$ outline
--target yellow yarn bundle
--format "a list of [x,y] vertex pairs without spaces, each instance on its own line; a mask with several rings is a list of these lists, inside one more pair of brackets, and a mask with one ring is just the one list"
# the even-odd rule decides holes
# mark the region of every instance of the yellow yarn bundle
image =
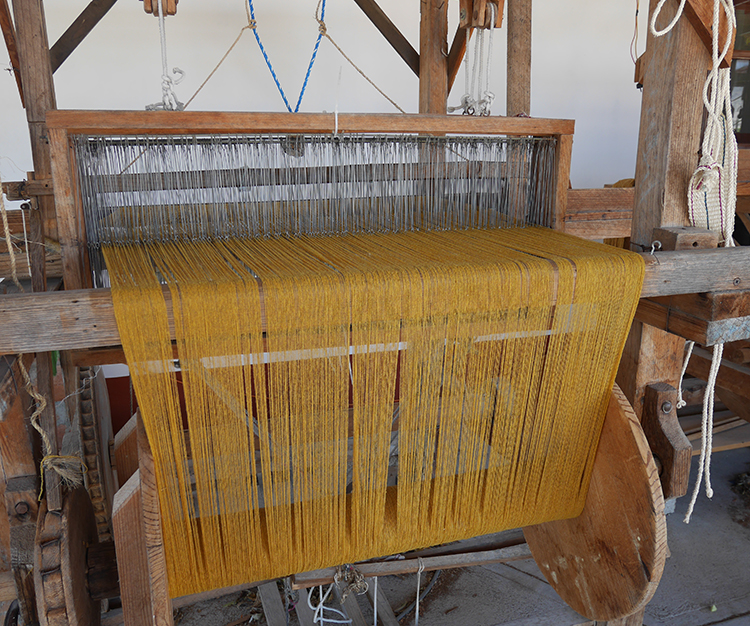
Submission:
[[[307,237],[107,247],[105,252],[119,328],[155,461],[171,596],[177,596],[381,556],[496,531],[578,515],[583,506],[601,426],[621,351],[640,293],[644,265],[639,256],[539,228]],[[178,362],[173,355],[163,281],[170,289]]]

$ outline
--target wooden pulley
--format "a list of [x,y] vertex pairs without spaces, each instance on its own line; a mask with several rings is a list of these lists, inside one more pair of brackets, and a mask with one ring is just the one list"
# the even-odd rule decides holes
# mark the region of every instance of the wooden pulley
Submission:
[[99,626],[101,619],[100,601],[91,598],[87,577],[88,562],[87,555],[89,546],[99,543],[94,512],[87,490],[81,487],[66,494],[62,511],[47,511],[46,500],[41,503],[38,516],[34,558],[34,580],[38,613],[41,626]]
[[[159,13],[159,0],[142,0],[145,12],[158,17]],[[162,11],[165,16],[170,15],[175,15],[176,13],[177,4],[179,0],[161,0],[162,4]]]
[[595,461],[589,490],[583,512],[574,519],[555,521],[524,528],[524,534],[535,561],[551,585],[569,606],[589,619],[602,622],[626,617],[644,608],[655,592],[663,571],[667,551],[666,522],[663,497],[658,472],[639,421],[620,389],[614,386]]
[[[460,28],[481,28],[488,29],[493,27],[500,28],[502,24],[505,0],[460,0]],[[494,4],[496,8],[494,26],[492,23],[492,12],[490,4]]]

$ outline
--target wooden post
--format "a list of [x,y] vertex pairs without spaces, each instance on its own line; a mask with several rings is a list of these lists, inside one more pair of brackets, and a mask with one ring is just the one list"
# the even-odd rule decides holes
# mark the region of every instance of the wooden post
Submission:
[[508,0],[507,32],[507,99],[506,116],[516,116],[522,114],[530,115],[531,67],[531,60],[532,0]]
[[[46,123],[46,111],[56,108],[56,103],[49,54],[46,24],[41,0],[14,0],[13,5],[18,44],[21,79],[24,90],[27,119],[29,127],[35,178],[51,178],[51,164]],[[45,237],[57,240],[54,200],[51,196],[43,196],[38,199],[39,214],[32,211],[32,242],[36,244],[32,246],[32,286],[35,291],[46,291],[46,276],[44,251]],[[48,433],[51,444],[48,454],[57,454],[56,423],[52,377],[53,364],[50,353],[38,353],[37,358],[37,381],[39,393],[48,400],[40,421],[43,429]],[[62,495],[59,477],[54,471],[46,471],[44,479],[49,511],[59,511],[62,507]]]
[[[649,59],[645,72],[635,179],[635,197],[631,242],[650,247],[655,227],[682,226],[688,223],[687,200],[688,183],[698,163],[703,108],[702,91],[711,60],[709,53],[691,23],[683,16],[671,32],[657,39],[649,33],[647,41]],[[663,28],[676,12],[678,0],[669,0],[663,9],[658,26]],[[650,0],[651,12],[655,9],[656,0]]]
[[419,105],[419,112],[423,113],[443,115],[447,113],[448,79],[448,55],[447,32],[448,27],[447,12],[448,3],[444,0],[421,0],[420,46]]

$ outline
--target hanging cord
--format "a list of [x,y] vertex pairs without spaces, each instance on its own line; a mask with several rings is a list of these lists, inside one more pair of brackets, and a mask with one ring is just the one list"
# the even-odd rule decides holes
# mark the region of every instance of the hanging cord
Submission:
[[325,5],[325,0],[319,0],[318,5],[316,9],[315,18],[319,25],[319,32],[321,36],[327,38],[334,47],[353,68],[379,93],[400,112],[405,114],[407,112],[403,109],[381,89],[353,62],[333,39],[328,32],[327,26],[324,20],[324,13],[320,7]]
[[177,67],[173,68],[172,73],[178,76],[174,79],[169,72],[167,58],[167,50],[165,24],[165,20],[163,10],[163,0],[158,0],[158,13],[161,48],[162,70],[162,102],[146,106],[146,110],[168,110],[179,111],[184,109],[184,105],[178,99],[174,91],[173,87],[182,81],[184,77],[184,72]]
[[[65,485],[72,489],[79,487],[83,482],[83,474],[88,470],[80,457],[49,454],[52,448],[49,436],[39,423],[40,417],[47,405],[47,399],[35,389],[24,363],[22,354],[17,354],[17,361],[21,375],[24,381],[25,389],[34,400],[36,407],[30,418],[30,422],[40,435],[43,446],[43,457],[40,464],[41,478],[41,486],[39,496],[41,501],[44,487],[44,473],[46,469],[51,469],[58,474]],[[11,266],[12,280],[22,294],[25,290],[18,277],[14,251],[11,241],[11,236],[3,194],[0,190],[0,215],[2,218],[3,228]],[[0,189],[3,187],[0,179]]]
[[638,54],[638,36],[639,8],[640,0],[636,0],[635,16],[634,21],[634,32],[630,47],[630,52],[631,58],[634,64],[638,63],[637,62]]
[[695,343],[694,341],[688,341],[686,344],[686,353],[684,359],[678,386],[678,401],[676,406],[677,410],[682,408],[687,405],[683,398],[683,382],[689,362]]
[[465,83],[465,92],[458,106],[447,107],[448,112],[462,110],[464,115],[489,116],[491,105],[495,97],[494,93],[489,89],[491,82],[492,53],[494,32],[494,25],[496,21],[497,7],[493,2],[488,3],[491,13],[491,26],[486,36],[484,27],[479,29],[474,43],[474,61],[471,71],[469,71],[469,48],[468,44],[464,59]]
[[420,605],[420,595],[421,575],[424,570],[424,565],[423,561],[421,557],[418,558],[419,568],[417,574],[417,586],[416,599],[415,622],[415,626],[418,626],[419,622],[420,612],[419,613]]
[[373,615],[374,613],[373,622],[373,626],[377,626],[378,614],[378,577],[375,575],[373,583]]

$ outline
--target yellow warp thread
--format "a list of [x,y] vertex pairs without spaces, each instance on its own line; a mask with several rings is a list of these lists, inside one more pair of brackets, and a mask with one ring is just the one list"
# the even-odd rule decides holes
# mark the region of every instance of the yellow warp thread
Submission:
[[[578,515],[583,506],[608,397],[644,276],[640,256],[539,228],[514,230],[475,230],[162,244],[105,248],[118,325],[155,460],[171,596],[176,596],[386,555],[506,529]],[[178,360],[174,360],[162,280],[170,291]],[[180,384],[187,411],[180,408]]]

